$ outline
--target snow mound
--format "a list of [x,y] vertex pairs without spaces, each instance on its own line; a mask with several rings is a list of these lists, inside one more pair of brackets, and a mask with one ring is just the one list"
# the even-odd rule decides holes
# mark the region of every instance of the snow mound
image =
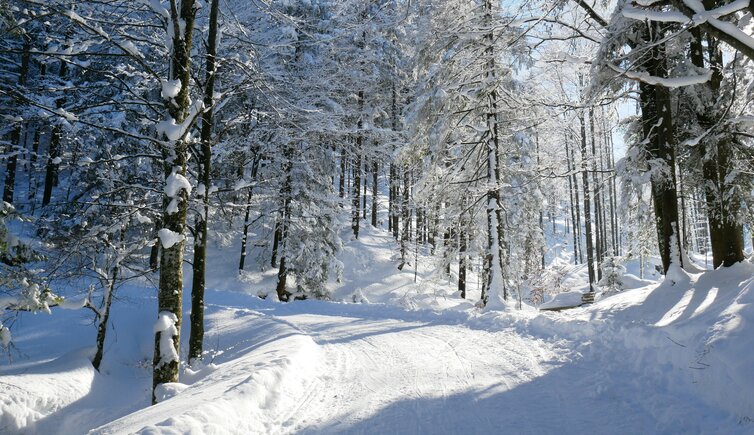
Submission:
[[[158,404],[138,411],[93,430],[98,434],[134,433],[141,434],[175,434],[239,433],[250,434],[277,433],[292,418],[296,408],[315,382],[321,361],[321,349],[313,340],[282,320],[244,309],[223,309],[208,320],[219,327],[218,336],[229,337],[230,341],[264,343],[259,347],[235,345],[221,357],[226,362],[214,362],[209,370],[200,370],[204,376],[192,385],[166,384],[160,390],[162,400]],[[249,340],[249,325],[253,323],[255,331],[264,331],[264,335]]]
[[17,433],[33,430],[37,421],[58,411],[88,394],[97,374],[89,359],[93,352],[93,348],[85,348],[70,352],[31,371],[21,370],[17,373],[4,373],[0,381],[0,433]]
[[541,304],[539,307],[542,310],[578,307],[582,304],[582,300],[583,292],[576,290],[557,294],[550,300]]

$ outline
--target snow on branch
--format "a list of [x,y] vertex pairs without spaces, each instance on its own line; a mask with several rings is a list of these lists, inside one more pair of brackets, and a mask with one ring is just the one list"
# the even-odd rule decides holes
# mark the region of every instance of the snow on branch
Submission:
[[712,75],[712,70],[706,70],[703,74],[666,78],[653,76],[645,72],[633,72],[620,68],[612,63],[607,63],[609,67],[620,75],[632,80],[634,80],[652,85],[657,85],[669,88],[676,88],[701,84],[705,83],[711,79]]
[[622,10],[622,15],[629,19],[676,23],[688,25],[693,27],[700,26],[748,57],[754,60],[754,38],[740,29],[735,23],[721,20],[722,18],[743,10],[749,6],[749,0],[736,0],[732,2],[711,10],[706,10],[701,1],[697,0],[682,0],[677,6],[677,10],[654,10],[642,8],[659,3],[652,0],[635,0],[632,5],[628,5]]
[[630,6],[626,6],[622,11],[622,15],[627,18],[641,21],[648,20],[658,22],[679,23],[684,24],[689,22],[692,20],[682,13],[675,11],[660,11],[648,9],[641,9]]

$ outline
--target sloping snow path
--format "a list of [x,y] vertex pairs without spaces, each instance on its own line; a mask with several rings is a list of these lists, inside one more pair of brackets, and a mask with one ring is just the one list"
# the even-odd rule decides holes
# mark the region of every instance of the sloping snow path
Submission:
[[330,433],[337,432],[362,433],[497,432],[502,422],[515,427],[526,427],[526,422],[504,410],[501,403],[489,399],[543,375],[561,363],[564,350],[555,345],[509,332],[488,332],[449,322],[452,317],[420,312],[409,312],[382,306],[333,304],[310,302],[288,305],[257,301],[254,309],[215,307],[209,317],[213,333],[230,343],[241,337],[245,338],[216,358],[217,366],[207,369],[207,374],[174,397],[96,429],[93,433]]
[[747,433],[751,425],[735,421],[727,414],[702,402],[679,381],[685,374],[671,366],[637,367],[637,360],[617,352],[610,339],[580,342],[547,334],[542,325],[558,319],[542,320],[541,316],[526,328],[538,331],[537,337],[522,333],[522,327],[500,326],[497,331],[486,331],[500,314],[489,313],[474,320],[453,312],[408,311],[380,305],[351,305],[314,302],[283,304],[249,299],[250,308],[213,307],[210,317],[215,333],[234,344],[216,359],[217,367],[176,396],[157,405],[136,412],[96,429],[92,433],[239,433],[379,433],[404,434],[447,433],[718,433]]

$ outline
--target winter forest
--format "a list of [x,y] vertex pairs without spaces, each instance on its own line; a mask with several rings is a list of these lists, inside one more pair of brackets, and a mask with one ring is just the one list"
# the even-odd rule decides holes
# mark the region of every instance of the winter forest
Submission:
[[499,433],[750,433],[754,432],[754,44],[754,4],[739,0],[0,0],[0,434]]

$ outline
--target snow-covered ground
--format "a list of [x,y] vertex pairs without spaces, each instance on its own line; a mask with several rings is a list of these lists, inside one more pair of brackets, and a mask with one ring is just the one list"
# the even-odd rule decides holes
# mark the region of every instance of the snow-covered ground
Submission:
[[[14,331],[14,361],[0,365],[0,433],[78,434],[84,433],[610,433],[754,433],[754,293],[754,265],[746,263],[724,270],[675,275],[676,285],[630,281],[638,288],[600,299],[593,305],[560,312],[542,312],[529,308],[501,312],[477,310],[472,300],[460,301],[451,284],[430,275],[437,266],[421,255],[414,283],[415,257],[404,271],[396,270],[396,247],[387,233],[366,229],[359,241],[349,241],[343,250],[344,273],[342,283],[331,283],[335,301],[299,301],[285,304],[255,296],[272,289],[273,272],[248,273],[236,278],[233,246],[224,255],[214,255],[207,302],[206,366],[184,370],[180,384],[166,386],[162,403],[150,407],[152,328],[156,314],[153,288],[139,287],[124,288],[116,305],[101,374],[93,370],[87,359],[96,333],[84,311],[67,311],[24,316]],[[578,267],[567,287],[578,288]],[[470,282],[471,294],[476,298],[476,281]]]

